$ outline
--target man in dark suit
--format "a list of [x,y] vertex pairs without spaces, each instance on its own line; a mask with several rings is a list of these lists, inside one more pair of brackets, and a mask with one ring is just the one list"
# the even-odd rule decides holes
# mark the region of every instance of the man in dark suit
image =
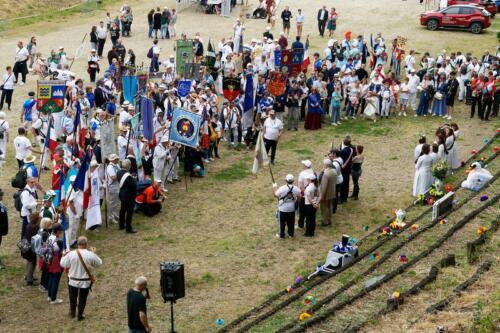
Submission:
[[322,9],[319,10],[317,15],[318,25],[319,32],[321,37],[323,37],[326,26],[328,19],[328,12],[325,5],[324,7],[323,5]]
[[482,57],[482,61],[481,61],[483,64],[487,63],[491,64],[492,62],[492,58],[489,52],[489,50],[485,50],[485,52],[483,56]]
[[132,218],[134,211],[136,192],[137,191],[136,180],[130,173],[131,165],[131,161],[128,159],[126,159],[121,162],[122,169],[117,172],[117,178],[119,182],[119,197],[121,204],[119,215],[119,226],[120,230],[126,229],[126,233],[136,233],[136,231],[132,229]]
[[96,85],[96,89],[94,91],[94,98],[95,106],[98,108],[104,108],[106,104],[108,99],[106,94],[102,87],[104,84],[102,80],[98,80]]
[[343,177],[343,181],[341,185],[339,203],[343,203],[347,201],[349,190],[349,183],[351,168],[352,159],[355,155],[355,150],[353,146],[352,148],[351,141],[351,137],[347,135],[344,139],[343,144],[341,145],[339,154],[343,161],[343,166],[342,164],[341,172]]

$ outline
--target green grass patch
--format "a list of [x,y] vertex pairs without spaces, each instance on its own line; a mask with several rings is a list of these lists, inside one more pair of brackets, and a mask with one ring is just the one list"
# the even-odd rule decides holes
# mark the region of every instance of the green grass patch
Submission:
[[314,158],[315,154],[312,150],[306,148],[304,149],[293,149],[292,151],[299,155],[299,156],[301,159],[306,158],[310,158],[310,159]]
[[162,241],[166,239],[166,236],[163,234],[159,234],[157,235],[145,237],[144,236],[143,241],[156,243],[157,242]]
[[249,162],[250,158],[246,158],[232,165],[217,172],[213,175],[213,179],[217,181],[234,181],[242,179],[250,175],[251,173],[251,166]]
[[7,286],[4,286],[0,287],[0,295],[7,295],[13,291],[14,289],[14,288]]
[[264,333],[273,332],[280,328],[281,327],[286,324],[288,318],[282,313],[278,313],[273,316],[269,319],[265,321],[260,325],[250,330],[250,332],[255,333]]
[[[371,136],[375,136],[379,137],[388,135],[392,131],[390,127],[386,126],[385,122],[380,121],[375,123],[366,121],[355,121],[351,122],[344,122],[339,128],[344,130],[352,136],[359,136],[364,135]],[[331,133],[334,130],[330,130]]]

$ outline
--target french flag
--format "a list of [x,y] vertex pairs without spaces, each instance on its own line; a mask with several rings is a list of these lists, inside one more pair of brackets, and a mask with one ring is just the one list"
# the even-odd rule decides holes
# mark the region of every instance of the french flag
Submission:
[[49,126],[47,131],[46,140],[46,147],[53,153],[55,150],[57,146],[57,139],[53,124],[53,122],[52,117],[51,120],[49,122]]
[[90,147],[86,152],[83,159],[79,170],[74,183],[73,186],[76,189],[83,191],[84,195],[83,208],[86,209],[88,208],[91,191],[90,173],[89,170],[90,162],[94,153]]

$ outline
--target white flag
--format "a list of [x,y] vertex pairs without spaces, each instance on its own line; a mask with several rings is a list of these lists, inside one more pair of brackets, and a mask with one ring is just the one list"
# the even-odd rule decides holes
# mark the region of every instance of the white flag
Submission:
[[253,165],[252,172],[254,175],[257,174],[259,167],[261,167],[269,165],[269,158],[266,151],[263,138],[263,134],[262,129],[259,133],[255,149],[255,157]]
[[81,44],[77,49],[75,53],[75,59],[77,59],[81,57],[82,56],[83,56],[84,47],[84,43],[81,43]]

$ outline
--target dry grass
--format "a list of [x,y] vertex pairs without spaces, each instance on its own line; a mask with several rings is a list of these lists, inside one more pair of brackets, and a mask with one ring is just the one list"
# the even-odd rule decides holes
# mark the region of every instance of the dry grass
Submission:
[[[10,198],[6,198],[11,210],[11,233],[4,240],[0,250],[7,269],[0,272],[0,314],[3,330],[21,332],[50,332],[55,330],[55,322],[62,332],[78,331],[84,327],[91,332],[124,332],[126,325],[125,294],[136,276],[144,274],[150,279],[152,297],[148,310],[154,331],[163,332],[168,329],[168,312],[160,297],[158,265],[160,261],[173,258],[182,260],[186,266],[187,297],[176,304],[176,321],[180,332],[206,332],[215,330],[215,319],[224,318],[227,322],[293,281],[294,276],[309,271],[324,259],[327,250],[344,232],[356,236],[363,235],[362,225],[378,226],[392,210],[409,204],[413,174],[413,148],[419,132],[432,136],[433,129],[442,122],[432,118],[422,119],[404,118],[378,122],[350,121],[335,129],[329,127],[317,132],[287,132],[279,146],[275,176],[280,180],[289,172],[296,174],[300,171],[300,160],[308,157],[317,168],[333,140],[336,146],[345,133],[352,134],[355,143],[365,144],[366,160],[361,185],[361,200],[343,205],[331,228],[320,228],[314,240],[306,240],[299,235],[296,239],[279,242],[274,238],[276,223],[274,218],[275,202],[271,195],[270,179],[265,171],[253,178],[249,173],[253,153],[222,150],[223,159],[209,166],[207,178],[188,183],[187,193],[182,183],[173,186],[163,212],[156,220],[135,216],[138,234],[128,237],[113,227],[89,234],[92,245],[96,246],[105,264],[98,271],[98,281],[90,298],[85,326],[65,318],[67,306],[48,306],[43,294],[22,284],[23,264],[14,246],[20,229]],[[495,37],[491,29],[480,36],[462,32],[428,32],[419,26],[416,15],[422,10],[414,3],[383,0],[375,2],[350,2],[336,5],[340,15],[336,38],[341,39],[348,27],[354,34],[383,32],[387,41],[398,34],[409,37],[409,47],[436,52],[442,49],[472,51],[476,54],[495,45]],[[77,48],[82,36],[105,15],[97,11],[94,15],[80,15],[47,21],[3,32],[5,37],[0,42],[2,67],[12,62],[15,41],[20,38],[27,40],[33,33],[38,36],[40,49],[44,54],[63,43],[70,54]],[[180,14],[177,31],[192,35],[199,30],[204,40],[217,40],[226,35],[234,20],[196,13],[190,9]],[[146,37],[146,11],[157,5],[174,7],[174,0],[145,2],[135,0],[129,2],[135,13],[132,38],[124,40],[126,47],[132,47],[140,60],[144,59],[151,42]],[[466,107],[459,106],[455,119],[462,127],[463,138],[459,142],[461,155],[465,160],[470,149],[479,147],[498,125],[468,120]],[[307,21],[305,31],[311,31],[311,48],[322,51],[326,40],[317,39],[314,17],[322,1],[311,0],[306,9]],[[10,189],[9,180],[16,167],[10,151],[0,184],[3,189]],[[28,85],[16,88],[14,110],[19,110],[27,91],[34,88],[35,80],[30,77]],[[265,26],[264,21],[246,21],[248,37],[260,36]],[[76,61],[73,70],[81,74],[85,73],[85,56]],[[164,57],[172,52],[173,41],[161,41]],[[13,112],[7,115],[13,129],[18,125],[17,114]],[[283,0],[281,5],[289,4],[294,10],[301,4]],[[367,11],[371,14],[366,20],[359,20],[359,13]],[[60,294],[67,301],[67,292],[63,282]],[[115,13],[119,5],[113,5],[110,10]],[[279,34],[279,26],[272,33]]]

